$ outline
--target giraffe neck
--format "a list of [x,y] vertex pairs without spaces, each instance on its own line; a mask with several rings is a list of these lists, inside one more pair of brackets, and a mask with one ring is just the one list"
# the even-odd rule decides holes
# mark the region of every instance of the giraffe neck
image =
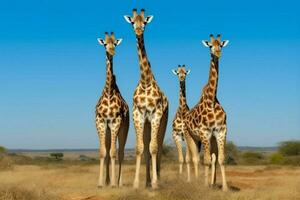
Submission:
[[218,78],[219,62],[219,58],[216,56],[212,54],[211,55],[210,68],[208,84],[207,97],[207,99],[211,101],[211,102],[215,102],[216,98],[218,82]]
[[114,79],[113,68],[113,56],[111,55],[107,52],[106,53],[106,76],[105,91],[110,94],[111,94],[113,89],[114,83],[114,81],[115,77]]
[[153,79],[154,81],[154,77],[152,73],[150,63],[148,60],[144,44],[144,38],[143,34],[140,36],[136,35],[137,41],[138,54],[140,67],[141,74],[140,81],[143,86],[146,87],[150,84]]
[[179,103],[179,107],[181,111],[185,111],[186,105],[187,107],[186,98],[186,94],[185,79],[184,81],[180,81],[180,92]]

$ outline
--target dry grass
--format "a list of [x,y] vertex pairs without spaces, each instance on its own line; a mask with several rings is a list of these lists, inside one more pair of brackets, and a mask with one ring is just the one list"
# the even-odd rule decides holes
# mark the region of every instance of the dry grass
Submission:
[[203,186],[203,166],[201,168],[200,180],[194,180],[190,183],[185,182],[185,173],[182,178],[178,176],[177,169],[177,164],[163,164],[162,175],[159,189],[155,191],[144,188],[144,168],[142,168],[141,181],[141,189],[137,190],[133,189],[132,186],[134,171],[134,165],[126,165],[124,168],[124,173],[123,180],[125,185],[121,188],[113,188],[107,187],[100,189],[97,188],[98,170],[98,165],[88,165],[64,166],[59,167],[55,166],[45,167],[25,165],[17,165],[11,170],[0,171],[0,200],[37,200],[35,199],[44,200],[49,199],[78,200],[82,199],[91,200],[106,200],[110,199],[123,200],[153,199],[162,200],[170,199],[174,200],[197,199],[228,199],[232,200],[263,199],[300,199],[300,168],[296,167],[248,166],[229,166],[227,169],[228,182],[231,188],[240,189],[240,191],[230,190],[232,191],[224,193],[218,189],[208,189]]

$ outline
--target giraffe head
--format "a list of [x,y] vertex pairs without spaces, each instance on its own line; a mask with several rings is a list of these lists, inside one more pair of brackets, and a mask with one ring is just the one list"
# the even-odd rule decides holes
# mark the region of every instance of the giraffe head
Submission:
[[105,33],[105,37],[104,39],[98,38],[98,42],[105,47],[106,52],[112,56],[115,54],[115,47],[119,45],[122,41],[122,39],[115,39],[114,33],[112,31],[110,37],[106,31]]
[[173,69],[172,71],[174,75],[178,76],[180,82],[184,81],[186,77],[190,72],[192,70],[186,70],[185,65],[178,65],[178,68],[177,69]]
[[152,15],[148,16],[144,16],[145,10],[143,9],[142,8],[140,14],[137,14],[137,9],[133,9],[133,15],[132,17],[127,15],[124,16],[125,20],[129,23],[132,24],[134,30],[137,36],[138,34],[138,36],[142,35],[145,29],[146,25],[152,21],[153,17]]
[[221,49],[226,46],[229,42],[229,40],[225,40],[221,42],[221,36],[219,33],[215,39],[213,35],[214,34],[210,34],[210,42],[206,40],[202,40],[203,45],[210,48],[210,50],[211,54],[217,56],[215,57],[220,58],[221,56]]

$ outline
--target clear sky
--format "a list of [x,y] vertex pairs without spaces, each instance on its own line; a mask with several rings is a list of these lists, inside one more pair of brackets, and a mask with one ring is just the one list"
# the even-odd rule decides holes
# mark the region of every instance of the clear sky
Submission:
[[[228,139],[239,145],[260,146],[272,146],[283,140],[300,139],[300,26],[299,1],[264,1],[260,0],[244,1],[200,1],[196,0],[174,1],[100,1],[48,0],[6,1],[0,0],[0,140],[0,144],[10,148],[29,148],[34,149],[57,148],[97,148],[99,143],[94,121],[95,106],[101,94],[105,81],[105,49],[97,43],[96,37],[103,37],[105,31],[114,31],[116,36],[123,39],[122,44],[117,47],[114,59],[114,70],[121,93],[131,108],[133,92],[139,79],[139,69],[135,37],[131,25],[124,20],[123,15],[132,13],[133,8],[145,8],[148,15],[154,15],[154,19],[145,29],[145,39],[146,47],[156,80],[168,97],[170,104],[169,121],[166,137],[166,142],[171,142],[171,122],[178,105],[179,82],[170,70],[183,63],[192,70],[187,79],[187,98],[190,108],[197,103],[202,89],[208,78],[209,62],[209,50],[201,44],[201,40],[208,39],[209,33],[222,34],[223,38],[231,41],[224,49],[220,63],[218,97],[228,115]],[[127,147],[135,147],[135,133],[131,122]]]

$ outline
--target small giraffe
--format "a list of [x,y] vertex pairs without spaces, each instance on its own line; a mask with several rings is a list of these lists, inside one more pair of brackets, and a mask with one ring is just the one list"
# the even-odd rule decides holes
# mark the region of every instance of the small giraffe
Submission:
[[[146,172],[146,187],[152,186],[152,188],[157,188],[157,180],[160,176],[160,164],[162,147],[168,118],[168,101],[166,97],[159,87],[152,72],[147,56],[144,43],[144,34],[145,26],[153,20],[153,16],[144,16],[145,9],[141,10],[140,14],[137,14],[137,10],[133,8],[133,16],[124,16],[125,20],[132,25],[136,35],[138,54],[141,76],[138,84],[135,90],[133,98],[133,117],[136,134],[136,169],[134,183],[134,188],[139,188],[139,179],[141,159],[144,150],[145,148]],[[150,176],[150,156],[151,154],[152,168],[152,183]]]
[[195,172],[195,176],[198,177],[199,154],[198,148],[197,145],[191,136],[185,132],[185,123],[184,121],[185,115],[189,110],[189,108],[186,101],[186,96],[185,81],[186,77],[190,72],[190,70],[186,70],[185,65],[181,66],[179,65],[177,69],[172,70],[173,73],[178,77],[180,85],[179,104],[177,111],[173,120],[173,131],[172,135],[176,145],[178,153],[179,163],[179,174],[182,174],[182,169],[184,160],[183,156],[182,141],[186,140],[186,154],[187,176],[187,181],[190,182],[190,155],[192,154]]
[[128,132],[129,124],[129,111],[128,106],[121,94],[116,83],[115,75],[113,73],[113,57],[115,53],[115,47],[121,43],[122,39],[116,39],[113,33],[109,36],[106,31],[104,40],[100,38],[98,40],[99,43],[105,47],[106,53],[106,82],[101,96],[96,106],[96,126],[100,142],[100,148],[99,152],[100,156],[100,161],[99,178],[98,187],[103,187],[104,159],[106,160],[106,184],[108,185],[110,181],[109,172],[109,163],[111,159],[111,172],[111,186],[116,187],[115,174],[116,146],[116,139],[118,138],[119,149],[118,150],[119,171],[118,182],[118,186],[122,186],[122,170],[121,166],[124,156],[124,150]]
[[[224,110],[220,104],[216,96],[217,94],[218,77],[219,67],[219,59],[221,56],[221,49],[227,45],[229,41],[227,40],[221,42],[220,34],[215,39],[211,33],[210,38],[210,42],[206,41],[202,41],[205,46],[210,48],[211,59],[210,66],[209,78],[208,82],[204,88],[203,87],[202,95],[198,104],[186,114],[185,123],[186,121],[187,130],[194,138],[201,141],[204,147],[205,180],[205,185],[208,186],[208,172],[210,164],[212,164],[212,171],[211,184],[215,184],[215,164],[216,156],[218,156],[218,161],[221,169],[222,179],[222,187],[223,191],[227,191],[228,187],[226,182],[224,162],[225,158],[225,147],[227,130],[226,121],[226,114]],[[216,147],[217,151],[213,149]]]

